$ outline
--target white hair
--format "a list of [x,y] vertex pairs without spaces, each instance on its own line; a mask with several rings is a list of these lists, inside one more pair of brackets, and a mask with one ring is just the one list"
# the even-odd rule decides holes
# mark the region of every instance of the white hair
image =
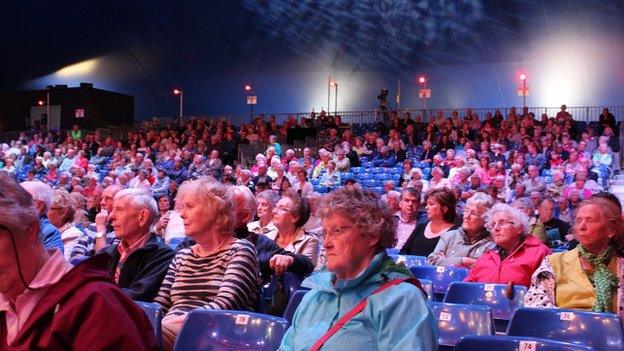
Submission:
[[44,205],[42,211],[41,209],[41,214],[45,214],[48,210],[52,203],[54,193],[52,188],[47,184],[40,181],[25,181],[20,184],[32,197],[35,202],[40,202]]
[[493,217],[499,213],[503,213],[512,218],[512,223],[513,221],[516,227],[520,226],[523,230],[523,235],[527,235],[530,227],[528,217],[519,209],[513,207],[507,204],[498,203],[491,208],[485,215],[486,227],[488,230],[492,231],[494,223],[493,222]]
[[151,226],[157,217],[159,213],[156,201],[147,190],[140,188],[130,188],[121,190],[115,194],[114,199],[115,202],[120,201],[123,199],[127,198],[128,203],[132,205],[132,206],[141,210],[146,208],[149,212],[148,223]]

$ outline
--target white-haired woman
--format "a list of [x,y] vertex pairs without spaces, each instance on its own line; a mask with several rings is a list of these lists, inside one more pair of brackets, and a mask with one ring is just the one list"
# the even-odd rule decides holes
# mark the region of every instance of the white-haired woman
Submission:
[[198,179],[183,183],[178,191],[176,202],[180,202],[180,213],[184,222],[185,234],[193,239],[197,244],[180,250],[172,261],[155,301],[163,307],[165,315],[162,321],[164,349],[171,349],[188,313],[196,308],[230,310],[254,310],[258,298],[259,272],[255,249],[250,242],[235,238],[234,227],[236,219],[232,190],[226,186],[207,177],[202,177]]
[[247,227],[250,232],[258,234],[274,236],[277,231],[277,229],[272,221],[274,216],[273,211],[279,199],[279,195],[274,191],[263,191],[256,196],[257,206],[256,213],[259,220],[248,223]]
[[537,238],[529,234],[529,224],[527,216],[520,210],[506,204],[496,204],[486,213],[486,226],[492,234],[493,240],[496,245],[494,249],[487,251],[477,260],[465,281],[498,284],[506,284],[510,283],[529,287],[532,275],[545,257],[550,254],[551,250]]
[[460,266],[471,268],[479,257],[488,249],[494,246],[491,235],[485,227],[485,222],[484,215],[493,206],[493,201],[490,196],[482,192],[477,192],[466,201],[462,224],[460,228],[455,230],[450,230],[442,234],[433,252],[428,256],[427,260],[429,264],[437,266]]
[[[437,350],[437,322],[415,280],[405,267],[396,266],[385,252],[386,248],[394,247],[396,243],[396,225],[393,215],[374,193],[353,188],[341,188],[326,196],[321,211],[324,233],[324,246],[327,256],[326,270],[316,273],[304,281],[302,285],[310,289],[296,311],[291,325],[283,339],[279,350],[306,350],[322,348],[326,350],[368,349],[383,350]],[[342,328],[329,328],[337,323],[338,315],[345,323]],[[356,309],[359,302],[365,299],[367,303],[360,309]],[[400,312],[410,310],[407,314]],[[351,318],[344,316],[351,314]]]
[[47,215],[51,224],[59,229],[64,248],[64,255],[66,260],[69,260],[71,251],[80,238],[84,233],[73,224],[76,208],[75,203],[70,193],[62,189],[58,189],[54,191],[52,203],[48,210]]
[[429,182],[429,188],[431,189],[435,189],[446,188],[450,189],[452,188],[452,184],[451,183],[448,179],[444,178],[444,172],[442,168],[435,166],[431,171],[431,179]]

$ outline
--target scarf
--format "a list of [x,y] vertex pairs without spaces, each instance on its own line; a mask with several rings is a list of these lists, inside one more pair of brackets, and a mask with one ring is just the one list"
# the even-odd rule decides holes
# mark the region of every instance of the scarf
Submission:
[[613,292],[618,286],[618,278],[608,268],[605,262],[609,262],[613,254],[613,249],[610,245],[604,252],[599,255],[595,255],[587,251],[582,245],[578,245],[580,255],[588,261],[594,270],[593,278],[593,282],[595,289],[596,300],[592,311],[597,312],[611,312],[611,299]]

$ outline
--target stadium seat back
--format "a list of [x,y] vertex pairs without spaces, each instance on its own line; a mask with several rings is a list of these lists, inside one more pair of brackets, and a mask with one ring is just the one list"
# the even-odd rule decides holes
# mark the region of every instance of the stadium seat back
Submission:
[[161,323],[163,315],[161,307],[159,304],[155,303],[139,301],[135,301],[144,312],[147,316],[154,330],[157,342],[160,346],[162,343],[162,332]]
[[424,256],[408,255],[404,255],[396,254],[394,255],[390,255],[390,256],[395,262],[396,263],[402,263],[407,267],[409,268],[417,266],[422,266],[427,265],[427,258]]
[[416,278],[423,279],[428,279],[432,281],[435,294],[436,294],[436,301],[441,301],[448,288],[452,282],[463,280],[468,274],[468,270],[464,268],[452,267],[428,266],[414,266],[409,268]]
[[469,282],[453,282],[449,287],[444,298],[444,302],[451,303],[457,303],[481,305],[487,305],[492,309],[492,313],[496,326],[496,331],[505,332],[509,320],[516,309],[523,306],[523,301],[527,288],[523,286],[516,285],[508,298],[508,286],[504,284],[489,284]]
[[469,335],[495,335],[491,312],[489,306],[442,303],[438,302],[432,302],[431,307],[438,321],[439,333],[439,350],[451,350],[462,337]]
[[190,312],[186,321],[175,343],[174,350],[179,351],[193,350],[200,351],[253,350],[264,351],[275,350],[279,347],[282,338],[288,327],[288,321],[282,318],[243,311],[211,310],[196,309]]
[[624,334],[621,320],[617,315],[610,313],[597,313],[578,310],[546,308],[542,309],[522,307],[516,310],[511,319],[508,330],[508,335],[515,336],[525,336],[543,338],[558,341],[569,342],[575,344],[591,346],[594,350],[605,351],[620,351],[624,349]]
[[563,342],[537,338],[509,336],[464,336],[455,347],[453,351],[485,351],[489,350],[504,351],[516,351],[520,350],[543,351],[592,351],[591,347]]
[[293,319],[294,314],[297,308],[302,300],[304,296],[310,289],[301,289],[294,292],[291,296],[285,311],[282,317],[287,320],[290,325]]

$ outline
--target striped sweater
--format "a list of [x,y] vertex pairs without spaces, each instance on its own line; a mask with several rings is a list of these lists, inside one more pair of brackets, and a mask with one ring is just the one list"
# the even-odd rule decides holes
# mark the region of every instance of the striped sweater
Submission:
[[229,246],[206,257],[196,256],[191,247],[180,250],[173,259],[157,296],[154,301],[160,304],[168,314],[181,315],[197,308],[229,310],[254,310],[258,299],[259,285],[259,269],[254,247],[251,243],[245,240],[237,239]]

